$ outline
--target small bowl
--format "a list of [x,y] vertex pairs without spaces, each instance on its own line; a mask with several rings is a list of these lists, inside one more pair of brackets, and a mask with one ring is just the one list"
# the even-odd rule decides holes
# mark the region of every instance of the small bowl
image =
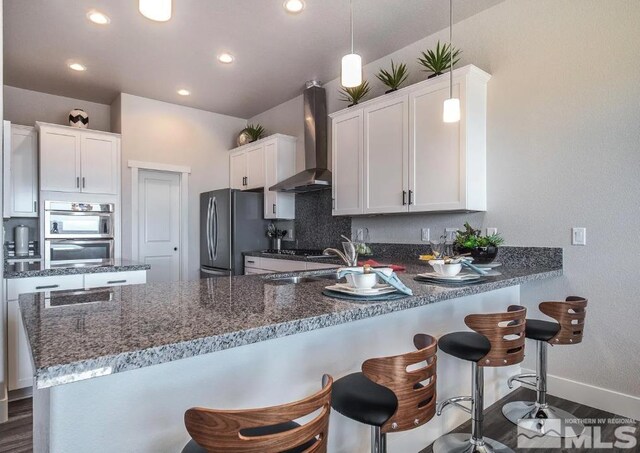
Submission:
[[349,274],[345,276],[349,285],[358,289],[370,289],[374,287],[377,283],[377,275],[374,273],[368,273],[364,274]]
[[447,277],[452,277],[457,275],[461,272],[462,268],[462,263],[450,264],[444,264],[443,260],[432,260],[428,262],[433,268],[435,272],[439,275]]

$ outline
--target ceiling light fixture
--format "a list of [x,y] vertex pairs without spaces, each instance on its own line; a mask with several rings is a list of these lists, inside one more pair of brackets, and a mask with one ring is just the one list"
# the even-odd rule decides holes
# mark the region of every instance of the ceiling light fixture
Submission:
[[99,25],[105,25],[110,23],[110,18],[104,14],[100,12],[95,10],[92,10],[87,13],[87,18],[92,22]]
[[80,71],[78,72],[86,71],[87,67],[82,64],[78,63],[71,63],[67,66],[71,69],[75,71]]
[[453,78],[452,74],[453,68],[453,51],[452,38],[453,16],[453,9],[452,0],[449,0],[450,4],[450,25],[449,42],[450,64],[450,98],[444,101],[443,110],[443,122],[448,123],[452,123],[459,122],[461,117],[460,108],[460,98],[453,98]]
[[166,22],[171,18],[172,12],[172,0],[139,0],[139,10],[141,14],[151,20],[161,22]]
[[354,53],[354,42],[353,7],[353,0],[350,0],[350,20],[351,42],[351,53],[342,57],[341,78],[341,85],[347,88],[352,87],[356,87],[362,84],[362,61],[360,55]]
[[181,96],[189,96],[191,94],[189,90],[184,89],[180,89],[176,92]]
[[305,4],[303,0],[286,0],[284,3],[284,7],[287,12],[294,14],[300,13],[304,8]]
[[224,53],[219,54],[217,58],[219,62],[225,64],[229,64],[233,62],[235,58],[232,54],[226,52]]

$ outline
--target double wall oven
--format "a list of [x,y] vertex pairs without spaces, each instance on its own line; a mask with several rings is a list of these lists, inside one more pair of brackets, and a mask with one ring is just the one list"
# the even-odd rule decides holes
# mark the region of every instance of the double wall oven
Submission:
[[49,267],[92,266],[111,263],[114,257],[114,205],[110,203],[95,203],[46,201],[44,214],[45,242],[44,253],[45,264]]

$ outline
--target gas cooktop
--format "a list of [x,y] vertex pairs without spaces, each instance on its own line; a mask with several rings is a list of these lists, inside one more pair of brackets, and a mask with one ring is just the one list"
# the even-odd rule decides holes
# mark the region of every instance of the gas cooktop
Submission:
[[328,255],[323,255],[323,250],[319,249],[283,249],[279,250],[273,249],[262,250],[262,253],[275,254],[294,256],[298,256],[320,258],[320,257],[327,258],[332,257]]

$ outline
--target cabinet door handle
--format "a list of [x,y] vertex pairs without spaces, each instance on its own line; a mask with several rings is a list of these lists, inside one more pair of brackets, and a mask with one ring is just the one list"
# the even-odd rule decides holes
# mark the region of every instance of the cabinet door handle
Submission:
[[407,204],[406,199],[407,193],[404,189],[402,192],[402,204],[403,206]]
[[78,177],[76,177],[76,187],[79,188],[80,186],[80,178]]
[[255,261],[247,260],[247,263],[251,264],[255,264]]
[[276,214],[276,205],[274,202],[272,209],[272,213],[275,214]]
[[58,288],[59,286],[58,284],[54,284],[52,285],[48,285],[36,286],[35,288],[36,290],[49,289]]
[[36,213],[38,212],[37,205],[37,201],[34,201],[34,212]]
[[413,191],[411,190],[409,190],[409,199],[408,204],[411,205],[413,204]]
[[115,280],[107,281],[107,284],[120,284],[125,283],[128,281],[125,279],[123,280]]
[[82,177],[82,188],[85,188],[86,184],[85,183],[85,177]]

